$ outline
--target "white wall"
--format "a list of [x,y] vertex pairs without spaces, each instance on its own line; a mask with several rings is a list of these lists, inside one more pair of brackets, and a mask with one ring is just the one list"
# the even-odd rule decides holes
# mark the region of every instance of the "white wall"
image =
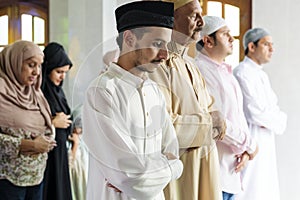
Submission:
[[[299,35],[300,27],[300,23],[296,23],[300,17],[300,1],[296,0],[287,0],[283,1],[275,0],[253,0],[253,27],[265,27],[272,33],[275,44],[275,52],[272,62],[265,67],[274,89],[278,96],[280,107],[287,113],[289,118],[287,130],[285,134],[277,137],[278,163],[281,192],[281,200],[300,200],[299,188],[300,184],[300,160],[298,154],[300,151],[300,134],[298,134],[299,125],[300,103],[300,74],[300,60],[299,49],[300,39]],[[56,0],[50,0],[50,41],[57,41],[62,43],[67,49],[75,67],[69,72],[69,79],[65,81],[65,87],[69,102],[73,108],[81,100],[82,94],[77,92],[81,90],[80,86],[86,87],[84,77],[97,75],[100,70],[104,68],[101,58],[104,52],[115,47],[114,37],[117,33],[115,23],[115,18],[113,10],[119,5],[131,1],[129,0],[70,0],[66,1]],[[86,61],[92,59],[92,63]]]
[[117,34],[115,22],[114,10],[117,4],[116,0],[90,0],[86,1],[82,0],[68,0],[64,1],[58,0],[51,0],[50,3],[49,21],[50,25],[50,42],[55,41],[63,44],[69,55],[73,63],[73,67],[68,74],[68,76],[64,82],[64,87],[66,95],[68,99],[69,105],[73,108],[78,104],[82,102],[84,94],[82,92],[87,88],[88,84],[104,67],[102,60],[104,49],[112,48],[115,42],[114,39]]
[[90,0],[86,1],[82,0],[67,0],[63,1],[59,0],[51,0],[49,3],[49,25],[50,35],[49,40],[50,42],[55,41],[60,43],[64,46],[74,64],[63,84],[68,101],[70,106],[73,108],[82,103],[84,95],[83,91],[88,87],[88,83],[97,76],[100,72],[104,70],[105,66],[102,60],[103,55],[107,52],[118,48],[115,41],[117,34],[114,10],[120,5],[134,0]]
[[300,118],[300,78],[299,80],[300,69],[299,65],[300,61],[299,49],[300,41],[299,33],[300,29],[300,23],[297,22],[300,17],[300,1],[296,0],[287,0],[283,1],[277,0],[253,0],[253,27],[265,27],[271,32],[274,41],[275,49],[271,63],[265,66],[265,69],[269,75],[273,88],[278,95],[280,108],[288,114],[288,126],[284,135],[276,137],[277,147],[277,158],[280,182],[281,194],[281,200],[299,200],[300,198],[299,188],[300,184],[300,161],[299,157],[300,147],[300,136],[299,132]]

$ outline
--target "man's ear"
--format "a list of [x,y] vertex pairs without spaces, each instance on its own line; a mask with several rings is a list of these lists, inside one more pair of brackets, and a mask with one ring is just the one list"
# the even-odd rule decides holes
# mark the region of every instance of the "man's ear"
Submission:
[[256,47],[254,43],[252,42],[248,43],[248,47],[247,45],[248,48],[249,53],[250,52],[254,52]]
[[136,37],[133,33],[133,32],[129,30],[125,30],[127,31],[124,31],[123,36],[124,43],[129,47],[134,47],[136,42]]
[[203,39],[204,45],[208,47],[208,48],[212,48],[214,45],[214,39],[213,38],[208,36],[204,36]]

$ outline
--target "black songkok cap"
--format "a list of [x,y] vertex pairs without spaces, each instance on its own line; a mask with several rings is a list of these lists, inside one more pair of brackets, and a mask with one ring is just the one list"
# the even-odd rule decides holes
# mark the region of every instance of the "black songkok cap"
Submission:
[[117,28],[119,33],[128,30],[140,27],[151,26],[163,27],[172,29],[174,20],[174,7],[173,3],[157,1],[141,1],[137,2],[134,2],[123,5],[119,7],[115,10],[116,19],[117,23]]

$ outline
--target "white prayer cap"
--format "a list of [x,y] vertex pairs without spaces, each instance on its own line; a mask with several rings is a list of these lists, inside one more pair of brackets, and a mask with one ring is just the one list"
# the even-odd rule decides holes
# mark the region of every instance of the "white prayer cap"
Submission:
[[215,16],[204,16],[203,19],[205,23],[205,24],[202,29],[200,33],[202,39],[205,36],[207,36],[213,33],[221,28],[225,26],[227,26],[226,21],[222,18]]
[[244,50],[246,50],[248,46],[249,43],[251,42],[255,42],[257,41],[263,37],[270,35],[265,29],[259,28],[253,28],[255,29],[250,29],[244,34],[243,41]]

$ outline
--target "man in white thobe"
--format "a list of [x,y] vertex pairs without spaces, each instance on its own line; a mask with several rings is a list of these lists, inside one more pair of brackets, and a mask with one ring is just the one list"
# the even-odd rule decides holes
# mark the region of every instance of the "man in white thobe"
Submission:
[[87,187],[87,200],[131,200],[135,199],[142,200],[164,200],[163,188],[172,180],[179,178],[183,169],[182,163],[179,159],[178,144],[175,131],[166,108],[164,97],[154,82],[147,78],[147,74],[155,71],[161,61],[165,60],[168,55],[166,46],[171,37],[173,22],[173,4],[164,2],[139,1],[123,5],[116,10],[117,27],[120,35],[117,40],[120,50],[120,56],[117,62],[110,64],[107,71],[101,74],[89,87],[83,109],[83,118],[84,140],[89,150],[90,156],[89,175]]
[[247,31],[244,36],[243,43],[246,55],[244,59],[234,71],[234,74],[238,81],[242,90],[244,99],[244,109],[251,135],[257,140],[260,150],[256,158],[248,164],[247,168],[243,172],[243,177],[244,191],[235,199],[244,200],[264,200],[269,199],[276,200],[280,200],[279,188],[276,159],[275,142],[274,135],[283,133],[286,127],[287,118],[286,114],[282,112],[278,106],[278,101],[276,96],[271,87],[269,79],[267,75],[263,70],[262,65],[269,62],[274,51],[272,38],[268,32],[261,28],[255,28]]

